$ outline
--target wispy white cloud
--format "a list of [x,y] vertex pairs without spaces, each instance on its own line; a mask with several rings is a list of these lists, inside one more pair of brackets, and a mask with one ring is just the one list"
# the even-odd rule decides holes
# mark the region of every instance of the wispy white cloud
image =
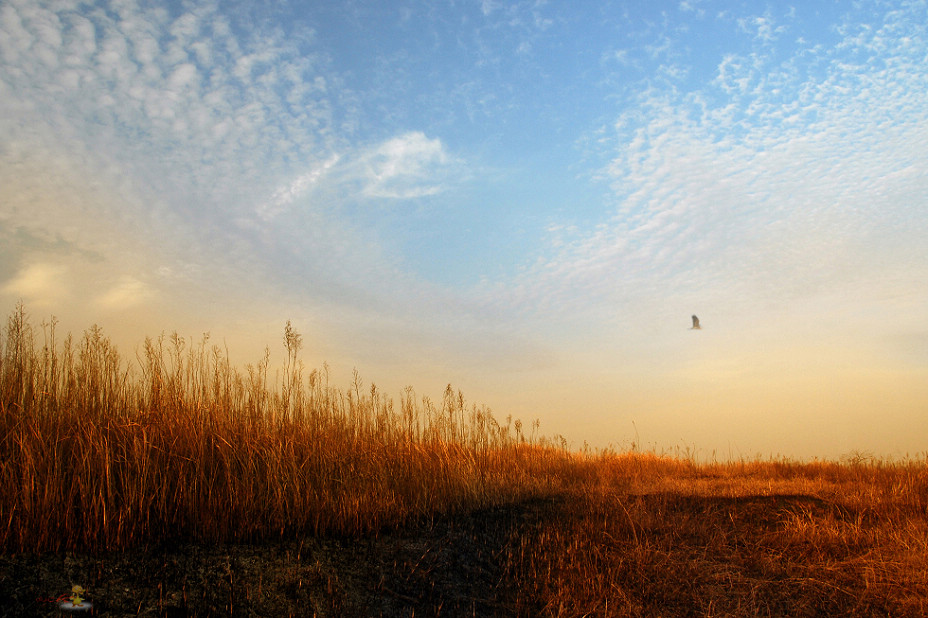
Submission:
[[[4,186],[4,214],[31,231],[55,230],[77,246],[105,251],[107,261],[126,263],[118,252],[152,250],[171,262],[219,262],[194,236],[209,240],[219,253],[237,244],[233,222],[273,195],[271,211],[290,198],[285,191],[274,195],[279,177],[299,177],[299,171],[332,159],[338,139],[329,85],[336,79],[327,68],[324,54],[313,52],[306,35],[300,40],[254,26],[239,30],[234,13],[221,11],[217,3],[200,3],[181,12],[156,5],[139,6],[128,3],[93,5],[12,0],[0,8],[0,130],[8,139],[3,155],[4,170],[25,169]],[[86,224],[92,219],[108,222],[100,227]]]
[[234,36],[229,14],[220,12],[217,4],[204,3],[189,12],[172,15],[165,9],[116,5],[108,11],[101,7],[75,8],[44,3],[12,2],[4,5],[2,27],[5,41],[0,79],[14,100],[28,101],[40,119],[39,125],[68,127],[73,135],[63,136],[54,131],[45,140],[66,138],[92,144],[101,161],[118,160],[145,189],[163,196],[165,177],[178,198],[192,194],[235,209],[256,196],[241,192],[242,186],[255,186],[257,196],[267,185],[264,168],[255,160],[281,167],[309,156],[324,159],[331,146],[332,109],[326,87],[327,75],[321,56],[306,55],[279,33],[256,32],[249,40]]
[[427,137],[424,133],[416,131],[396,136],[376,144],[357,149],[344,155],[336,154],[297,175],[275,190],[269,200],[259,205],[256,210],[259,219],[268,220],[299,203],[304,209],[319,201],[316,196],[325,195],[328,210],[368,200],[385,200],[392,203],[437,195],[467,179],[467,167],[462,160],[450,154],[440,139]]
[[388,140],[363,152],[356,162],[357,172],[363,184],[363,193],[370,197],[405,199],[437,194],[445,189],[444,183],[448,180],[448,169],[456,164],[438,138],[430,139],[420,132],[411,132]]
[[700,17],[702,17],[705,13],[705,9],[699,7],[700,4],[703,4],[698,0],[682,0],[679,4],[679,10],[686,13],[694,13]]
[[322,182],[327,174],[339,162],[339,155],[334,155],[318,165],[314,166],[307,172],[301,174],[284,186],[276,190],[268,202],[258,206],[257,213],[262,219],[272,218],[284,210],[296,200],[304,195]]
[[777,26],[769,11],[762,16],[754,16],[747,18],[742,18],[738,20],[738,26],[742,31],[751,35],[757,40],[763,43],[771,43],[788,29],[784,26]]

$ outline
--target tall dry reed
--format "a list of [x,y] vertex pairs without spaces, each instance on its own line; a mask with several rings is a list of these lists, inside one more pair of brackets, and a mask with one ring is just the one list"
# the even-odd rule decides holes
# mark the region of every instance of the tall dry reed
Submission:
[[228,351],[211,343],[207,334],[198,342],[173,334],[145,340],[134,361],[127,361],[96,324],[76,340],[70,335],[59,341],[54,318],[35,328],[21,304],[11,314],[0,336],[0,488],[0,548],[4,551],[111,549],[176,539],[223,541],[252,540],[303,533],[358,534],[451,510],[514,500],[544,492],[569,475],[569,456],[562,450],[521,434],[521,424],[499,424],[488,408],[468,404],[449,385],[439,405],[408,388],[400,395],[399,406],[373,384],[366,388],[357,373],[347,390],[330,385],[328,365],[306,372],[299,355],[303,340],[288,322],[284,330],[285,366],[271,376],[269,350],[261,360],[240,370],[230,364]]

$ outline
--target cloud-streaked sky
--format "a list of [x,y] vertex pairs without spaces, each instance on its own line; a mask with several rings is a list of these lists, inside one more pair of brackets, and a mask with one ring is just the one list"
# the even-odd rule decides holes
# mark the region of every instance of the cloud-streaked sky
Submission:
[[[897,457],[928,451],[928,7],[924,1],[767,3],[701,0],[666,2],[427,1],[308,3],[4,0],[0,5],[0,308],[21,301],[37,320],[54,314],[73,333],[99,322],[129,359],[145,336],[173,330],[196,339],[207,330],[244,363],[259,360],[266,344],[281,362],[283,325],[289,319],[305,338],[304,362],[313,367],[327,360],[339,376],[353,370],[397,396],[406,385],[435,398],[449,382],[468,398],[581,444],[693,449],[722,458],[761,455],[835,458],[854,451]],[[688,330],[694,312],[704,328]]]

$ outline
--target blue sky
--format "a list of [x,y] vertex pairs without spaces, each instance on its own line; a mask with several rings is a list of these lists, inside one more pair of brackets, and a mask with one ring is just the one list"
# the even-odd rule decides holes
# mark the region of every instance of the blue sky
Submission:
[[[89,2],[6,0],[0,6],[0,302],[11,309],[20,299],[37,319],[55,314],[74,333],[99,322],[130,359],[143,337],[173,330],[196,338],[207,330],[244,363],[259,359],[266,344],[283,361],[278,343],[288,318],[304,334],[306,364],[328,362],[344,377],[356,367],[364,378],[397,395],[406,384],[435,397],[448,382],[501,415],[541,421],[542,431],[598,446],[689,447],[720,456],[838,457],[856,450],[897,457],[924,452],[928,430],[928,102],[928,8],[924,2],[539,2]],[[688,331],[693,312],[702,320],[702,331]]]

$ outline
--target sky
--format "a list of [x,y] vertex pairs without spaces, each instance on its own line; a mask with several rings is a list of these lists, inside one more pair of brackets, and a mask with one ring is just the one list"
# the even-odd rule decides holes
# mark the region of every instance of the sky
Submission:
[[[862,453],[887,458],[919,457],[928,451],[928,4],[922,2],[807,0],[799,3],[716,0],[586,2],[476,0],[368,2],[146,1],[1,0],[0,5],[0,311],[22,303],[35,322],[54,316],[73,334],[99,323],[131,364],[144,338],[174,331],[197,342],[207,331],[242,367],[271,351],[271,364],[284,364],[283,329],[288,319],[303,336],[306,367],[328,365],[345,387],[353,370],[397,399],[405,386],[438,400],[447,383],[503,420],[510,415],[581,447],[694,452],[704,458],[839,458]],[[693,313],[703,328],[690,330]]]

